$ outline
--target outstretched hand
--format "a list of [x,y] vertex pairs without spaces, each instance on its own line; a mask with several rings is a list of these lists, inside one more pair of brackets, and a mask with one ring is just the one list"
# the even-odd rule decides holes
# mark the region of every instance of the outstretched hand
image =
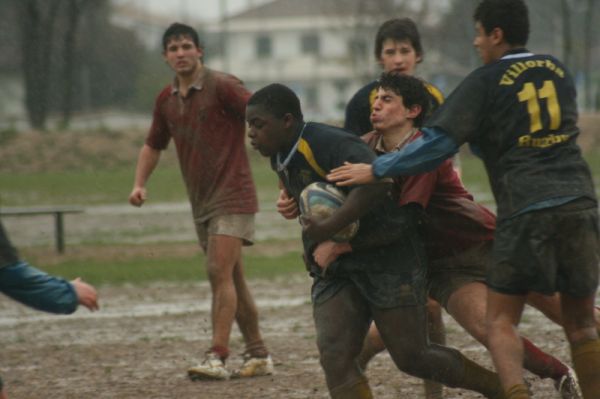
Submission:
[[82,281],[81,278],[77,278],[71,281],[71,282],[76,292],[78,299],[80,305],[87,307],[90,311],[94,311],[99,309],[97,298],[97,292],[95,288],[89,284]]
[[344,165],[334,169],[326,176],[329,181],[336,183],[336,185],[341,186],[357,185],[371,183],[375,182],[377,180],[373,174],[372,165],[363,163],[353,164],[345,161]]

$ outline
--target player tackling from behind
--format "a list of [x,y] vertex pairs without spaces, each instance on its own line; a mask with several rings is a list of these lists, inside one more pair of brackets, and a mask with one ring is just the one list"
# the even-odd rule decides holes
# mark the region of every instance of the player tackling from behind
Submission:
[[561,293],[562,322],[571,350],[574,367],[585,399],[600,398],[600,345],[594,317],[594,301],[598,283],[598,219],[597,202],[589,169],[576,142],[579,131],[573,80],[563,64],[552,56],[531,54],[525,47],[529,32],[528,9],[522,0],[483,0],[477,7],[474,16],[476,31],[474,43],[485,65],[469,75],[450,96],[442,107],[427,122],[421,137],[398,152],[379,157],[372,165],[346,165],[330,174],[328,178],[347,184],[365,183],[380,177],[421,173],[434,168],[457,151],[461,144],[469,142],[484,160],[498,207],[498,220],[493,251],[493,264],[487,272],[488,293],[487,320],[488,340],[494,364],[501,376],[506,398],[529,398],[529,392],[523,380],[523,345],[516,329],[529,291],[550,295],[557,291]]
[[[428,260],[428,272],[427,279],[428,295],[443,305],[450,315],[475,338],[487,347],[488,343],[485,324],[487,295],[485,281],[486,268],[490,261],[495,227],[495,215],[486,208],[475,202],[471,194],[466,190],[449,158],[431,172],[394,179],[399,193],[399,205],[416,204],[426,213],[423,230]],[[361,137],[380,155],[395,152],[422,135],[419,131],[428,102],[425,86],[419,79],[404,75],[385,73],[380,76],[371,119],[375,130]],[[579,398],[576,382],[567,366],[552,356],[543,352],[527,339],[522,337],[525,351],[524,367],[541,378],[552,378],[563,399]],[[364,366],[371,357],[385,348],[377,334],[377,330],[373,325],[359,357],[359,364]],[[538,294],[531,293],[534,305],[545,313],[560,314],[560,304],[557,298],[545,299]]]
[[237,322],[246,345],[243,366],[234,372],[233,377],[248,377],[272,374],[273,364],[259,332],[257,309],[245,280],[241,255],[242,245],[252,245],[254,237],[254,215],[257,211],[256,193],[244,143],[245,130],[244,115],[246,103],[250,94],[236,77],[206,68],[202,61],[203,51],[196,31],[187,25],[174,23],[163,34],[163,58],[175,73],[174,82],[161,91],[156,100],[152,125],[138,158],[134,186],[128,201],[135,206],[142,206],[146,199],[146,183],[158,163],[161,153],[172,139],[176,147],[182,174],[187,189],[199,242],[206,255],[206,268],[212,291],[211,319],[212,323],[212,343],[200,365],[189,368],[188,373],[191,379],[227,379],[232,375],[225,365],[229,352],[229,342],[233,321]]
[[[398,207],[396,202],[388,193],[391,183],[380,182],[379,184],[354,187],[349,191],[346,201],[332,216],[322,221],[306,219],[303,237],[305,262],[313,279],[312,294],[313,312],[321,363],[331,397],[335,399],[372,399],[371,390],[361,368],[355,362],[370,324],[374,320],[393,360],[399,369],[414,376],[435,380],[450,386],[474,390],[489,398],[502,398],[502,390],[498,376],[466,358],[457,350],[429,343],[426,332],[425,291],[425,268],[420,238],[416,231],[419,214],[410,206]],[[376,156],[361,139],[341,129],[318,123],[304,122],[298,98],[287,86],[272,84],[257,91],[249,100],[246,115],[251,143],[263,156],[270,157],[272,166],[289,194],[298,202],[303,189],[312,182],[325,180],[326,173],[345,162],[372,161]],[[353,251],[342,255],[325,269],[320,268],[312,254],[316,243],[325,241],[359,217],[360,227],[356,236],[347,244]]]

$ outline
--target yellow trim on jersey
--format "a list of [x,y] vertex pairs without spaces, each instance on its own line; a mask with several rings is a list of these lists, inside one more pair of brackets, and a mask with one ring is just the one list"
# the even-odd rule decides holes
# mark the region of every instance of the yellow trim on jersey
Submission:
[[371,91],[369,94],[369,102],[370,110],[372,113],[373,109],[374,102],[375,100],[378,92],[378,88],[376,85],[375,88],[371,90]]
[[444,97],[440,90],[436,87],[427,82],[426,81],[425,86],[428,91],[435,99],[440,106],[444,101]]
[[316,173],[323,178],[327,177],[326,176],[326,172],[319,166],[314,157],[314,155],[310,146],[306,140],[302,138],[299,143],[297,150],[304,156],[306,160]]

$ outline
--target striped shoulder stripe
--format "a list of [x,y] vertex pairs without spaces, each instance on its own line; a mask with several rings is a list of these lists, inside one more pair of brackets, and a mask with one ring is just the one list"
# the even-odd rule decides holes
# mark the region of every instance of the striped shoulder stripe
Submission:
[[377,85],[376,87],[371,90],[369,94],[369,107],[372,112],[373,109],[373,105],[375,101],[378,91]]
[[324,178],[326,177],[326,172],[319,166],[314,157],[314,155],[310,146],[306,140],[303,138],[301,138],[298,147],[298,151],[302,154],[308,163],[318,175]]
[[429,93],[434,97],[438,104],[442,104],[444,101],[444,97],[440,90],[436,87],[429,83],[425,83],[425,85]]

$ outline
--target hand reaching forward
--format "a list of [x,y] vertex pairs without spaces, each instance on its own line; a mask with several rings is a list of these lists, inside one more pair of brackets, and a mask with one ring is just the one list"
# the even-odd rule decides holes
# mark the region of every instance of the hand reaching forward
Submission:
[[80,305],[87,307],[90,311],[94,311],[100,309],[97,300],[97,292],[95,288],[89,284],[82,281],[81,278],[77,278],[71,281],[71,282],[76,292],[78,299]]
[[328,180],[335,183],[339,186],[345,186],[372,183],[377,180],[373,174],[372,165],[363,163],[353,164],[345,161],[344,165],[334,169],[326,176]]

